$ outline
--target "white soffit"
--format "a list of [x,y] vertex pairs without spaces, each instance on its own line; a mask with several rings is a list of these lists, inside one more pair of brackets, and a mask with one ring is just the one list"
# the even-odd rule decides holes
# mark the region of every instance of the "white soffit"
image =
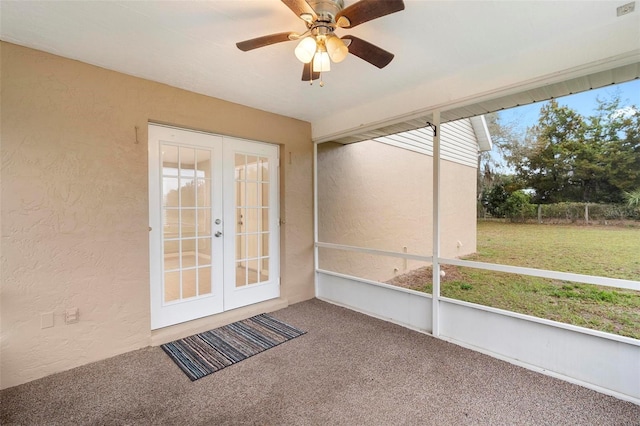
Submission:
[[[537,88],[529,89],[524,91],[449,109],[441,111],[441,123],[444,123],[477,116],[519,106],[561,97],[606,86],[625,82],[640,78],[640,63],[634,63],[612,69],[541,86]],[[399,122],[382,126],[380,128],[330,140],[334,142],[344,144],[353,143],[378,138],[393,134],[421,128],[428,122],[432,120],[430,112],[423,115]]]

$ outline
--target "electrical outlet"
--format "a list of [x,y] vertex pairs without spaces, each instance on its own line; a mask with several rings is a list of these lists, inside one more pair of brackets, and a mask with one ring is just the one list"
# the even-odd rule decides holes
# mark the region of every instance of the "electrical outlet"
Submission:
[[77,308],[70,308],[65,311],[65,323],[67,324],[71,324],[79,322],[79,309]]
[[41,313],[41,329],[50,328],[54,326],[54,312],[50,312],[46,313]]
[[624,5],[617,7],[617,17],[622,16],[632,12],[635,10],[635,2],[631,2]]

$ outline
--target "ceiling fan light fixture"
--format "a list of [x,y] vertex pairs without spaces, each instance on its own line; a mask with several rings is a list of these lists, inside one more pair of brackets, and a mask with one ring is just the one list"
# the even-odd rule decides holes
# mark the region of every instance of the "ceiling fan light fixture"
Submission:
[[326,72],[330,71],[330,63],[331,63],[329,55],[326,50],[318,50],[315,55],[313,59],[313,72],[319,73]]
[[312,61],[316,52],[318,46],[317,45],[315,38],[310,36],[303,38],[297,46],[294,52],[296,57],[303,63],[308,63]]
[[344,60],[349,52],[348,48],[342,40],[334,35],[330,35],[327,39],[325,43],[327,52],[329,56],[334,63],[338,63]]

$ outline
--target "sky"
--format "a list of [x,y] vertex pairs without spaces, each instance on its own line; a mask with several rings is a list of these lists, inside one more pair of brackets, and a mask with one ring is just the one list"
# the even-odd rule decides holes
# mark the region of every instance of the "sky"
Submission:
[[[640,108],[640,78],[629,82],[613,85],[572,95],[557,98],[558,104],[570,107],[576,111],[581,115],[585,117],[593,114],[597,106],[596,99],[599,96],[604,99],[609,99],[619,92],[623,106],[634,105]],[[504,123],[514,124],[518,128],[523,131],[537,122],[539,112],[541,107],[547,103],[546,101],[518,107],[499,112],[500,120]]]

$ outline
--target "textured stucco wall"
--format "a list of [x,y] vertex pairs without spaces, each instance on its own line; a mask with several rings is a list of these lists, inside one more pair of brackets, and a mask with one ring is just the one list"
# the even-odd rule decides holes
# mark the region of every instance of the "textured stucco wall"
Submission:
[[[319,241],[400,252],[405,248],[408,253],[428,256],[432,254],[432,209],[433,157],[371,141],[366,141],[348,145],[341,145],[330,143],[320,144],[318,148]],[[476,251],[476,168],[441,160],[441,256],[455,258]],[[402,259],[326,249],[320,250],[320,268],[378,281],[383,281],[426,264]]]
[[[286,224],[282,228],[282,299],[288,304],[313,297],[312,158],[311,128],[308,123],[264,112],[10,44],[1,43],[1,124],[2,182],[1,205],[2,244],[0,373],[2,389],[63,370],[155,343],[150,328],[148,234],[147,122],[154,121],[221,134],[280,144],[283,158],[281,172],[281,215]],[[79,307],[80,323],[65,325],[63,314],[66,308]],[[54,312],[54,327],[41,329],[41,313]],[[232,319],[256,311],[256,307],[236,310],[224,318]],[[182,334],[190,329],[182,324],[172,334]],[[197,320],[198,327],[208,327],[211,321]]]

